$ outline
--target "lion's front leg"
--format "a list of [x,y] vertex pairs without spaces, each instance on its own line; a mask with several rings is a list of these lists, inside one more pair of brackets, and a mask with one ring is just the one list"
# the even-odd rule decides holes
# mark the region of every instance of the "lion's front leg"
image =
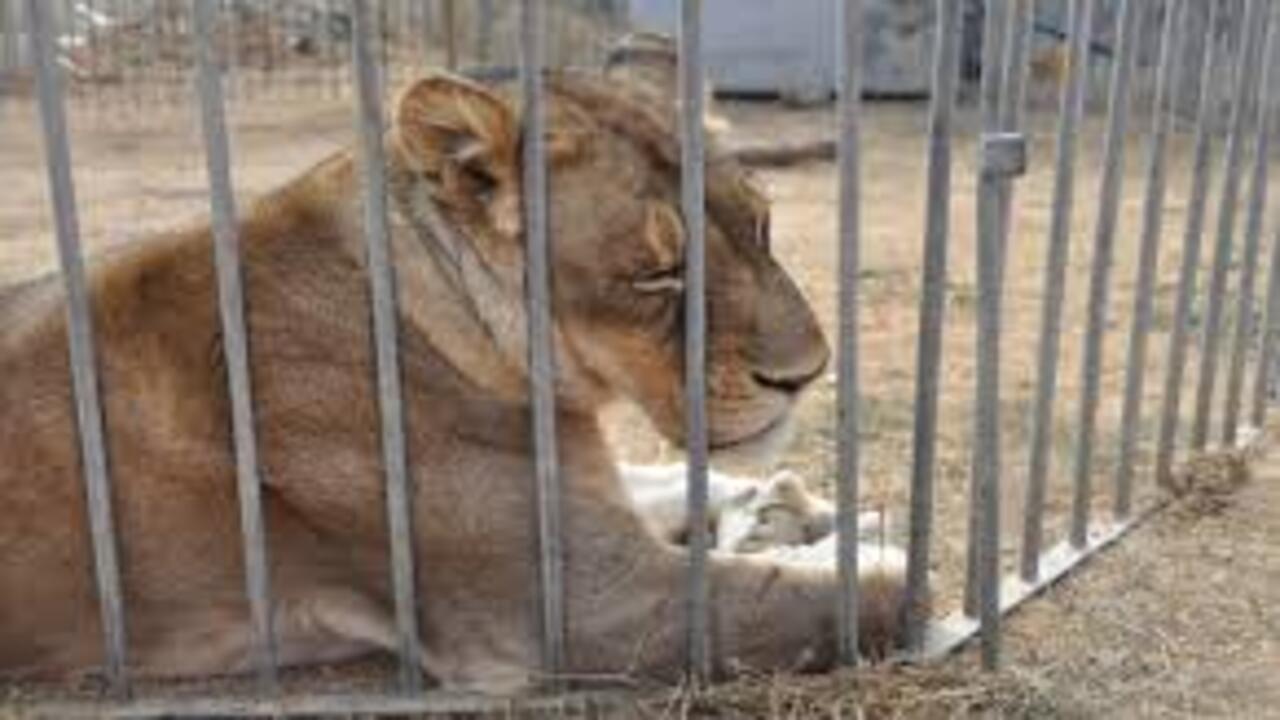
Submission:
[[[689,617],[687,600],[688,556],[685,551],[636,536],[633,547],[580,559],[571,576],[580,586],[571,598],[570,655],[573,672],[580,674],[622,675],[667,680],[677,678],[684,670]],[[783,565],[746,557],[713,556],[708,563],[711,586],[711,640],[721,673],[744,667],[766,670],[817,670],[831,666],[835,648],[836,577],[830,570]],[[587,587],[582,587],[587,576],[593,579]]]

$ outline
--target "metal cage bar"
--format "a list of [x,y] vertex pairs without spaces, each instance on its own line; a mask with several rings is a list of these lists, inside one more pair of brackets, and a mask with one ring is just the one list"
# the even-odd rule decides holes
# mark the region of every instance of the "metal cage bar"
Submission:
[[1092,31],[1095,0],[1074,0],[1071,8],[1069,62],[1069,74],[1061,95],[1058,127],[1052,214],[1044,275],[1037,358],[1036,386],[1034,396],[1020,562],[1020,574],[1023,580],[1033,583],[1039,575],[1043,537],[1043,511],[1048,473],[1052,455],[1051,440],[1053,428],[1061,339],[1062,312],[1073,212],[1079,124],[1084,110],[1089,47]]
[[1123,520],[1131,514],[1134,461],[1141,417],[1148,343],[1153,308],[1155,279],[1159,256],[1167,181],[1166,152],[1178,105],[1174,70],[1181,53],[1182,39],[1181,29],[1188,17],[1187,0],[1169,0],[1165,5],[1165,16],[1161,35],[1149,151],[1146,170],[1146,192],[1144,200],[1135,293],[1128,342],[1128,359],[1121,416],[1118,458],[1114,482],[1115,489],[1113,513],[1116,520]]
[[228,135],[225,121],[222,82],[215,57],[214,36],[220,0],[197,0],[194,6],[194,31],[197,48],[199,102],[210,194],[212,233],[214,238],[222,347],[227,369],[246,580],[253,635],[253,659],[262,689],[273,690],[276,682],[276,664],[271,615],[270,589],[250,374],[237,223],[231,176]]
[[408,471],[397,331],[397,313],[389,235],[386,193],[386,173],[382,133],[382,79],[377,61],[377,15],[371,0],[353,0],[353,61],[357,95],[356,120],[360,148],[359,161],[363,191],[364,226],[371,297],[382,452],[386,479],[386,500],[389,529],[390,554],[400,665],[400,686],[405,693],[416,693],[422,685],[411,517],[412,491]]
[[1254,427],[1261,428],[1265,423],[1267,411],[1267,401],[1270,390],[1269,385],[1277,380],[1273,374],[1273,365],[1280,340],[1280,228],[1277,228],[1271,247],[1267,286],[1264,327],[1259,355],[1255,369],[1251,414],[1251,422]]
[[1010,76],[1001,72],[1010,12],[1009,0],[992,0],[985,5],[986,16],[982,39],[982,73],[979,91],[982,121],[981,152],[977,204],[977,362],[975,392],[974,448],[969,511],[968,566],[965,600],[966,611],[980,617],[982,666],[992,670],[998,664],[1000,633],[999,589],[999,486],[1000,482],[999,409],[1000,329],[1004,233],[1008,228],[1001,215],[1006,206],[1004,186],[1009,177],[997,156],[1006,137],[1001,132],[1002,80]]
[[1266,26],[1264,46],[1260,57],[1265,71],[1261,74],[1259,95],[1254,107],[1256,128],[1250,190],[1247,202],[1247,212],[1235,317],[1235,330],[1232,341],[1223,419],[1222,443],[1227,447],[1235,446],[1240,419],[1248,341],[1254,332],[1253,314],[1256,272],[1268,193],[1271,135],[1275,130],[1275,110],[1273,106],[1278,57],[1274,53],[1276,32],[1274,12],[1269,9],[1258,22]]
[[1218,350],[1225,307],[1228,278],[1233,251],[1236,215],[1238,208],[1250,100],[1249,93],[1257,67],[1257,48],[1260,43],[1263,24],[1259,20],[1259,14],[1268,4],[1260,0],[1247,0],[1240,48],[1235,69],[1231,97],[1231,118],[1226,147],[1226,168],[1217,220],[1215,251],[1207,291],[1206,310],[1200,349],[1200,362],[1190,443],[1193,450],[1203,450],[1207,443],[1212,411],[1212,399],[1217,378]]
[[1212,174],[1212,124],[1219,93],[1214,79],[1226,53],[1220,45],[1216,31],[1220,10],[1220,2],[1212,2],[1206,24],[1198,94],[1191,185],[1182,248],[1182,258],[1167,350],[1167,363],[1161,405],[1155,476],[1160,486],[1168,486],[1172,480],[1173,458],[1180,415],[1182,382],[1185,371],[1191,305],[1196,292],[1197,277],[1202,251],[1207,196]]
[[520,22],[520,79],[524,141],[523,150],[524,215],[527,237],[527,299],[529,315],[530,388],[533,408],[533,433],[538,500],[538,520],[541,580],[541,611],[544,671],[553,676],[562,670],[565,656],[565,620],[563,574],[562,490],[557,451],[550,285],[550,252],[543,68],[546,20],[544,0],[522,0]]
[[[16,71],[20,63],[18,41],[21,36],[19,31],[22,26],[20,4],[20,0],[0,0],[0,72],[11,73]],[[7,99],[10,88],[0,83],[0,101]]]
[[111,504],[112,496],[94,347],[94,335],[84,266],[63,95],[62,76],[57,64],[51,3],[27,0],[26,9],[37,72],[37,96],[47,157],[47,171],[53,205],[58,254],[68,309],[67,326],[73,393],[87,501],[102,628],[105,636],[105,673],[115,695],[125,696],[128,692],[125,613]]
[[679,130],[681,154],[681,204],[686,235],[685,251],[684,364],[685,386],[685,437],[688,456],[688,524],[689,528],[688,637],[689,669],[694,676],[705,679],[711,676],[713,659],[710,638],[710,585],[708,575],[708,554],[710,539],[707,528],[708,508],[708,447],[706,407],[706,270],[703,99],[702,0],[682,0],[678,32],[678,62]]
[[[999,75],[991,74],[995,87],[982,84],[984,129],[979,188],[979,233],[984,237],[987,232],[994,233],[994,272],[985,280],[996,287],[994,298],[998,303],[1002,293],[1008,236],[1011,231],[1010,213],[1013,200],[1013,184],[1007,180],[1024,169],[1009,167],[1010,151],[1015,151],[1019,163],[1025,163],[1025,149],[1021,136],[1014,137],[1021,122],[1027,65],[1027,54],[1033,18],[1031,3],[1025,0],[1013,0],[1004,10],[1004,28],[1000,46],[991,49],[1001,56],[996,68]],[[969,537],[984,538],[985,529],[983,517],[993,509],[975,501],[986,492],[979,483],[985,472],[998,485],[999,444],[997,439],[992,460],[985,457],[991,448],[980,448],[976,443],[973,458],[974,495],[969,510]],[[984,567],[982,559],[984,550],[981,540],[967,545],[967,577],[964,610],[970,615],[979,613]],[[989,388],[983,387],[979,394],[978,406],[994,401],[998,416],[999,316],[997,309],[994,346],[995,394],[989,397],[985,393]],[[993,476],[981,465],[985,462],[996,462],[997,473]],[[996,11],[987,16],[992,22],[999,22]],[[977,429],[976,437],[981,437],[989,428]],[[980,269],[985,269],[985,256],[980,255]],[[984,206],[988,199],[997,204],[991,208]],[[986,229],[986,222],[996,223],[991,230]],[[999,97],[990,97],[984,93],[996,93]],[[991,427],[998,428],[998,417]],[[984,38],[984,51],[988,46]],[[998,553],[998,540],[994,552]],[[987,381],[980,379],[979,386]]]
[[950,222],[949,200],[951,189],[952,159],[951,135],[953,122],[962,14],[961,4],[950,0],[937,0],[938,29],[935,39],[931,84],[933,90],[929,114],[926,220],[917,349],[910,492],[908,562],[903,604],[905,637],[908,648],[919,649],[924,639],[925,611],[932,531],[938,400]]
[[481,63],[492,63],[494,54],[494,29],[497,19],[495,0],[477,0],[474,15],[475,21],[474,32],[476,52],[476,60]]
[[1137,39],[1142,17],[1140,0],[1124,0],[1122,25],[1111,84],[1105,143],[1104,171],[1099,190],[1099,210],[1095,230],[1089,286],[1088,316],[1082,367],[1082,385],[1077,423],[1078,433],[1073,476],[1073,498],[1070,538],[1074,547],[1081,548],[1086,544],[1092,492],[1093,453],[1100,393],[1103,348],[1120,197],[1124,176],[1123,162],[1130,105],[1129,89],[1136,53]]
[[459,61],[459,49],[457,39],[456,4],[455,0],[442,0],[442,20],[444,36],[445,54],[445,62],[446,68],[452,71],[458,67]]
[[858,548],[857,525],[859,482],[859,408],[858,275],[860,263],[860,165],[861,161],[860,122],[865,15],[862,0],[841,0],[837,44],[839,139],[838,165],[839,221],[839,266],[838,291],[839,335],[837,419],[838,444],[837,509],[839,597],[837,619],[840,662],[851,665],[858,661]]

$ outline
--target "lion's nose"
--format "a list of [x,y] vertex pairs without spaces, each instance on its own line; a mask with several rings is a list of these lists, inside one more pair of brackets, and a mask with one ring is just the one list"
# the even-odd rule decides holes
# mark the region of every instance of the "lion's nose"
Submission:
[[798,393],[820,376],[825,368],[825,362],[812,370],[799,374],[774,374],[757,371],[752,373],[753,379],[760,385],[770,389],[789,394]]

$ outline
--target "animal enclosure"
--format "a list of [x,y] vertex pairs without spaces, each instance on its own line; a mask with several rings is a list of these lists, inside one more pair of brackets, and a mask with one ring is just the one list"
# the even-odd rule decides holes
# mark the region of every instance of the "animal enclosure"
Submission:
[[[1057,49],[1066,57],[1065,73],[1036,72],[1036,2],[992,0],[983,4],[979,86],[962,88],[963,4],[937,1],[931,100],[917,103],[862,102],[858,88],[864,2],[843,0],[837,34],[841,73],[836,105],[796,108],[729,99],[709,101],[730,126],[716,142],[733,153],[773,142],[833,144],[836,160],[757,169],[773,201],[772,251],[798,280],[837,352],[837,363],[797,410],[794,442],[780,460],[840,505],[841,572],[856,576],[853,524],[858,508],[883,509],[890,520],[881,540],[909,547],[908,597],[921,596],[932,572],[934,609],[909,618],[911,648],[923,658],[939,657],[979,633],[986,662],[998,663],[1000,615],[1120,536],[1161,506],[1183,458],[1244,442],[1264,422],[1280,317],[1280,197],[1268,182],[1276,120],[1280,28],[1270,2],[1072,0]],[[540,124],[542,66],[596,68],[628,24],[620,6],[604,2],[52,3],[4,3],[0,227],[0,280],[10,284],[60,268],[69,290],[87,492],[95,515],[96,569],[110,649],[103,700],[95,683],[81,690],[89,706],[157,713],[395,712],[471,708],[484,701],[422,692],[408,640],[398,673],[380,666],[349,674],[278,674],[273,667],[253,457],[252,402],[246,381],[231,373],[250,597],[260,638],[257,688],[235,683],[131,685],[111,536],[108,463],[102,453],[89,333],[79,258],[212,211],[217,232],[228,365],[246,372],[235,265],[231,208],[287,179],[341,145],[359,145],[371,191],[368,218],[380,372],[395,377],[393,259],[386,256],[378,138],[384,101],[426,68],[449,66],[480,77],[513,73],[524,89],[527,241],[534,408],[540,457],[529,469],[542,491],[542,587],[547,673],[554,676],[563,648],[558,562],[559,493],[551,403],[544,154]],[[692,239],[686,260],[690,505],[694,517],[705,510],[707,451],[703,416],[701,257],[703,132],[699,1],[684,0],[680,27],[684,221]],[[618,455],[631,462],[668,461],[677,455],[627,407],[606,419]],[[690,541],[691,672],[706,668],[707,541],[696,531]],[[389,513],[406,512],[395,382],[382,385]],[[413,638],[412,556],[407,536],[394,536],[401,636]],[[1091,16],[1107,5],[1117,20],[1105,58],[1095,57]],[[844,660],[856,660],[856,593],[842,597]],[[39,700],[64,701],[67,688],[35,688]]]

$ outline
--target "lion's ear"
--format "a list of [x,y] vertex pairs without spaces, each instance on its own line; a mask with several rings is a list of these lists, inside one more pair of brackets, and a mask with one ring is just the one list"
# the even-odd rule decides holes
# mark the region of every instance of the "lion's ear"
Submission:
[[447,74],[435,74],[421,79],[404,92],[396,104],[392,132],[404,160],[417,169],[445,177],[455,171],[478,174],[495,183],[514,181],[517,171],[519,124],[514,112],[506,100],[480,85],[460,77]]

